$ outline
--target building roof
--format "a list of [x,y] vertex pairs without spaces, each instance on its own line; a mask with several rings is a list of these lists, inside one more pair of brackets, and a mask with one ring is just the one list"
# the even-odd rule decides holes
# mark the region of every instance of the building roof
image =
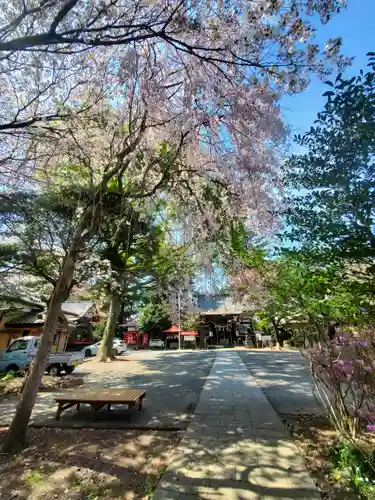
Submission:
[[[19,315],[6,322],[6,327],[10,327],[20,325],[26,325],[43,326],[45,318],[45,312],[37,311],[33,311],[27,312]],[[65,316],[62,313],[59,317],[59,326],[63,325],[67,323]]]
[[[6,322],[6,326],[11,326],[21,324],[33,324],[36,326],[43,326],[44,323],[44,315],[42,315],[40,311],[33,311],[18,315],[10,320],[11,321]],[[41,319],[40,316],[41,315],[43,316]]]
[[239,315],[249,311],[251,308],[248,303],[236,301],[230,297],[226,297],[220,296],[218,300],[215,301],[215,298],[212,298],[210,302],[215,306],[209,308],[200,307],[200,311],[201,315],[207,316],[228,315]]
[[174,333],[178,332],[177,333],[181,331],[181,330],[177,325],[173,324],[168,329],[161,331],[164,333]]
[[[89,312],[95,305],[95,303],[91,301],[84,301],[74,300],[72,301],[67,301],[62,304],[61,312],[59,320],[60,324],[71,323],[76,323],[78,320],[87,315],[91,316],[96,314],[96,306],[95,311]],[[46,309],[41,309],[38,304],[27,310],[24,309],[19,311],[19,314],[14,317],[5,323],[8,327],[16,325],[32,324],[38,326],[42,326],[44,323],[46,313]]]
[[85,316],[95,304],[93,301],[79,300],[68,300],[63,303],[61,308],[62,312],[75,317],[78,318]]
[[226,301],[228,297],[224,295],[208,295],[198,294],[197,297],[197,304],[200,311],[210,310],[212,309],[216,309]]

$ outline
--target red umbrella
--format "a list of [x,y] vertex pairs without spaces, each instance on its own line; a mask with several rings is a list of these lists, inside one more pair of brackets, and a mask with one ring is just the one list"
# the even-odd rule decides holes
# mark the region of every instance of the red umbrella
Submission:
[[161,332],[166,333],[179,333],[181,331],[179,327],[178,329],[178,326],[174,324],[172,324],[172,326],[168,329]]

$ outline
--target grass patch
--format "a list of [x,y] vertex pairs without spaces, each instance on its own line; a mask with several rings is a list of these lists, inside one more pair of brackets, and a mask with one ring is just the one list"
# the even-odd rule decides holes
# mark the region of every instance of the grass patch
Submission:
[[375,497],[375,471],[371,464],[375,464],[375,451],[373,451],[367,456],[360,450],[347,440],[342,440],[333,450],[330,458],[331,462],[330,475],[333,481],[339,483],[344,484],[353,489],[365,500],[373,500]]
[[9,381],[19,377],[20,376],[20,372],[16,371],[10,371],[12,372],[4,373],[0,373],[0,381],[3,382]]
[[87,485],[84,485],[79,488],[79,492],[83,495],[89,500],[96,498],[107,498],[114,495],[111,490],[110,488],[106,487],[103,485],[91,485],[85,484]]
[[68,480],[68,485],[73,491],[77,491],[81,494],[88,500],[103,498],[107,498],[118,497],[120,493],[119,489],[120,485],[119,481],[113,478],[105,477],[101,474],[93,473],[86,477],[82,477],[76,473],[72,473]]
[[43,475],[38,471],[29,471],[24,477],[24,481],[27,485],[31,487],[39,485],[43,480]]

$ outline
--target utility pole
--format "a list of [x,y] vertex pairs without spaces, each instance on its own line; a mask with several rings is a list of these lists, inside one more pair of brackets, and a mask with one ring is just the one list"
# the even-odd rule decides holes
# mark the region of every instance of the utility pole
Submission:
[[178,349],[180,352],[181,348],[181,312],[180,293],[180,288],[178,291],[178,326],[179,330],[178,335]]

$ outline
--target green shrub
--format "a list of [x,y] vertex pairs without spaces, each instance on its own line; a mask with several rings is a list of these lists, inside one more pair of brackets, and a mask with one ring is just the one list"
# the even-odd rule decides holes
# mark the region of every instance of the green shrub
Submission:
[[375,499],[375,472],[373,466],[375,459],[375,450],[368,457],[360,450],[347,440],[343,440],[334,448],[331,454],[331,469],[330,474],[332,479],[336,482],[343,483],[352,488],[364,499],[371,500]]
[[92,335],[93,339],[97,341],[101,339],[103,335],[105,327],[105,324],[98,323],[98,324],[93,325],[92,331]]

